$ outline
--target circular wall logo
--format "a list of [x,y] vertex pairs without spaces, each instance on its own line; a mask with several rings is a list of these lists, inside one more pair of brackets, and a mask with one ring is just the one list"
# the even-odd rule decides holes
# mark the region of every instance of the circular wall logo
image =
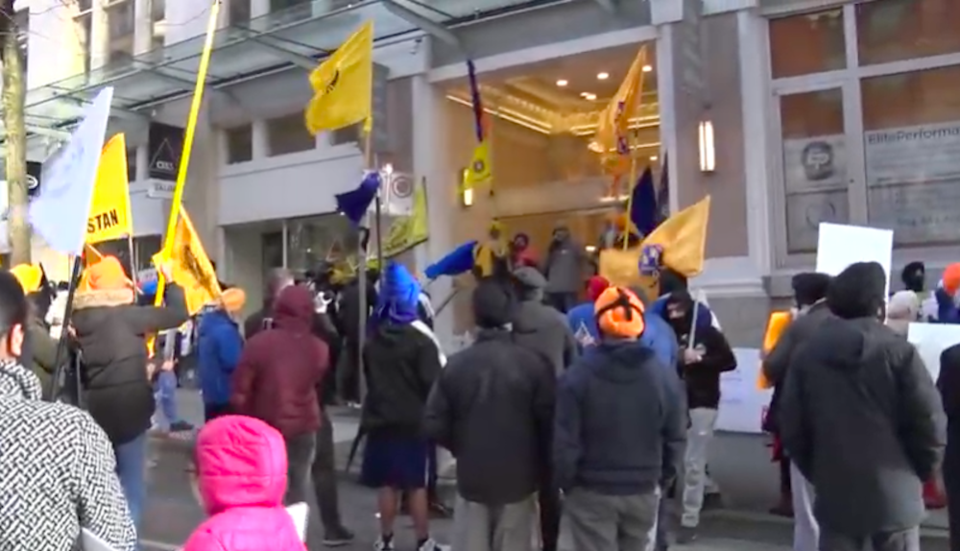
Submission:
[[813,181],[819,181],[827,179],[834,175],[834,153],[833,148],[829,143],[822,141],[813,141],[805,146],[801,155],[801,161],[807,179]]
[[398,198],[407,198],[412,196],[414,189],[413,182],[410,175],[402,173],[393,173],[390,178],[391,195]]

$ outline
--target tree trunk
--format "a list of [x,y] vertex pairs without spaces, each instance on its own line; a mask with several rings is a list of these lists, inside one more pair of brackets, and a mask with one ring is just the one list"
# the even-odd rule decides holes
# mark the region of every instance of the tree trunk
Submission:
[[28,198],[26,152],[26,134],[24,114],[25,92],[25,75],[15,19],[14,0],[2,0],[0,7],[0,58],[2,62],[2,103],[5,134],[5,174],[8,190],[8,235],[11,249],[10,262],[11,266],[31,262],[31,242],[28,215]]

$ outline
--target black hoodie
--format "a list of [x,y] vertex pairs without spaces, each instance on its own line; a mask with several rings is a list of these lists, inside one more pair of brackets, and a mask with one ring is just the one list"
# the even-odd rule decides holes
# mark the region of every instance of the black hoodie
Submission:
[[431,338],[410,324],[397,324],[382,321],[375,329],[365,345],[363,363],[368,393],[364,400],[360,426],[366,431],[380,431],[403,437],[420,437],[425,404],[433,385],[440,373],[442,366],[437,346]]
[[945,443],[945,421],[941,402],[932,379],[914,347],[880,322],[877,316],[883,303],[886,276],[877,264],[857,263],[836,277],[828,291],[827,304],[837,317],[826,317],[791,360],[780,406],[780,436],[789,457],[816,489],[817,495],[814,512],[821,525],[839,533],[856,537],[917,527],[925,515],[920,486],[937,471]]
[[563,375],[558,389],[554,441],[554,462],[558,484],[566,491],[578,486],[604,495],[633,495],[654,491],[658,484],[669,484],[675,477],[686,439],[687,415],[681,382],[674,373],[664,369],[650,349],[631,341],[602,344],[580,359]]

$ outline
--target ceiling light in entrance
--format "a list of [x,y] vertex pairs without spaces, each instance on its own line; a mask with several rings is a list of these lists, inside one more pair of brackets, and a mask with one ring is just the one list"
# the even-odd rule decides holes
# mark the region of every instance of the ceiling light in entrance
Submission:
[[583,98],[589,101],[593,101],[597,99],[597,95],[590,93],[584,93]]
[[601,72],[597,74],[597,79],[600,80],[605,80],[609,78],[609,73],[605,72]]
[[559,87],[564,87],[568,85],[568,81],[564,79],[561,79],[556,81],[556,85]]
[[642,71],[645,72],[651,72],[653,71],[653,67],[650,65],[645,65],[642,67]]

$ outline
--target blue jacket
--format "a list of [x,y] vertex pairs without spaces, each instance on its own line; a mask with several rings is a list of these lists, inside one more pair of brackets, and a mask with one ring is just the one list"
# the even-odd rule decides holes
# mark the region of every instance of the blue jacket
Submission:
[[687,426],[687,412],[682,384],[676,369],[663,369],[650,349],[631,343],[605,342],[591,349],[563,374],[558,387],[555,414],[553,453],[556,477],[561,489],[568,490],[579,487],[605,495],[632,495],[653,491],[658,485],[670,483],[676,476],[676,468],[682,456]]
[[[674,369],[677,364],[678,354],[678,346],[676,336],[668,323],[658,315],[650,315],[649,313],[644,316],[646,327],[639,340],[640,344],[653,350],[656,358],[669,368]],[[568,324],[577,342],[581,355],[586,349],[596,346],[600,342],[599,333],[595,320],[593,303],[589,302],[578,305],[567,313]]]
[[243,347],[243,341],[237,324],[223,311],[217,310],[206,314],[200,319],[198,346],[199,376],[204,404],[224,404],[229,403],[231,391],[231,376],[238,363]]
[[935,292],[935,296],[938,309],[938,317],[937,322],[944,324],[960,324],[960,309],[958,309],[952,297],[942,288],[938,288]]

